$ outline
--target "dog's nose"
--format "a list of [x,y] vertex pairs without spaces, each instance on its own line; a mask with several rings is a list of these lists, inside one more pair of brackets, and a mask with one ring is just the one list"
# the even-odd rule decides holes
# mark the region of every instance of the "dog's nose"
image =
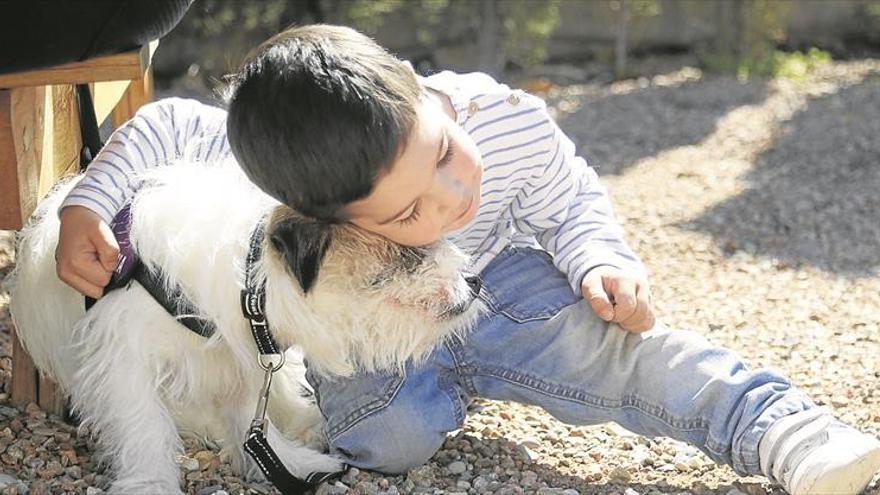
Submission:
[[465,280],[469,287],[474,297],[477,297],[480,292],[482,285],[481,279],[477,276],[466,276]]

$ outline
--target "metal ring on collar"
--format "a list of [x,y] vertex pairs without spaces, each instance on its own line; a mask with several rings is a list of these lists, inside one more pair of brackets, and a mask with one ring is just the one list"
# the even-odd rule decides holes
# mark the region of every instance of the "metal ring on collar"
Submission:
[[[258,362],[260,366],[263,370],[267,371],[278,372],[285,363],[285,357],[284,353],[274,354],[258,354]],[[277,365],[273,364],[273,361],[269,361],[268,363],[264,362],[264,358],[272,356],[280,356],[280,360],[279,360]]]

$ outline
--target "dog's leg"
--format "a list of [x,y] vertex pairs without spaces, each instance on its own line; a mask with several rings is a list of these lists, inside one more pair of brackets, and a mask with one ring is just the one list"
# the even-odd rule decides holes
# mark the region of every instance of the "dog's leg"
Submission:
[[[285,466],[293,475],[302,478],[314,472],[336,472],[342,470],[342,464],[341,460],[304,445],[298,441],[286,438],[269,420],[267,423],[266,438],[270,446],[274,450]],[[238,452],[233,455],[233,459],[237,456],[244,461],[245,469],[242,471],[247,479],[263,479],[262,474],[253,461],[243,450],[243,444],[247,428],[250,423],[253,413],[251,409],[239,408],[236,415],[240,418],[230,425],[229,436],[239,440],[235,443],[230,444],[238,447]],[[243,428],[238,427],[243,424]]]
[[79,351],[82,365],[74,377],[72,390],[73,406],[83,423],[98,439],[111,465],[115,480],[109,490],[113,493],[180,493],[180,470],[174,457],[182,451],[182,443],[172,418],[160,397],[162,370],[150,353],[147,343],[138,339],[137,334],[145,335],[143,330],[128,316],[129,327],[119,327],[115,323],[126,320],[113,313],[114,306],[106,304],[112,302],[101,300],[89,314],[85,322],[87,326],[80,329]]
[[223,440],[222,455],[227,458],[234,472],[250,480],[263,480],[262,476],[255,464],[247,461],[246,454],[242,447],[246,437],[246,433],[251,421],[253,411],[248,411],[241,407],[225,407],[223,411],[223,417],[226,430]]
[[288,470],[296,476],[302,478],[314,472],[339,472],[342,468],[342,462],[339,458],[325,454],[303,445],[296,441],[286,439],[277,428],[269,420],[266,435],[268,443],[275,451]]
[[311,392],[308,386],[305,376],[306,371],[300,350],[294,348],[289,350],[285,354],[287,363],[276,373],[270,392],[269,408],[268,412],[270,420],[286,438],[297,441],[306,446],[319,451],[327,451],[327,443],[323,433],[325,421],[313,398],[309,396]]

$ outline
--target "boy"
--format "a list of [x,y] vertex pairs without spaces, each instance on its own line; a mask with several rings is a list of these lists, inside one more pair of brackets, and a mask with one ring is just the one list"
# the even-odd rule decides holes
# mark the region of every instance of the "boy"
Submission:
[[463,421],[469,399],[478,396],[536,404],[563,421],[580,424],[614,421],[642,435],[671,437],[694,444],[716,462],[730,464],[740,475],[763,474],[793,493],[859,493],[880,467],[880,442],[830,417],[780,375],[770,370],[748,371],[738,357],[690,332],[672,331],[655,322],[644,267],[622,239],[603,187],[535,97],[512,90],[484,75],[445,73],[422,79],[370,39],[348,28],[310,25],[281,33],[256,49],[232,84],[228,114],[193,102],[169,100],[149,105],[115,134],[63,206],[58,268],[61,278],[88,296],[99,297],[116,263],[117,250],[107,224],[137,186],[135,172],[183,157],[212,163],[232,154],[250,179],[282,203],[324,222],[350,222],[404,245],[426,245],[445,235],[471,255],[483,281],[483,298],[489,311],[468,335],[445,342],[424,364],[407,366],[406,373],[364,373],[344,379],[308,374],[327,422],[324,431],[332,448],[357,467],[396,473],[425,462]]

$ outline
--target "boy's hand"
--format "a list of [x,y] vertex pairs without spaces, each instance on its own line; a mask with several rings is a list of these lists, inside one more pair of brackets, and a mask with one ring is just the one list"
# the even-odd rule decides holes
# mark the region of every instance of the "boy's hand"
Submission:
[[582,290],[583,296],[590,304],[593,310],[604,320],[616,322],[624,329],[633,332],[643,332],[653,328],[655,321],[649,285],[645,279],[609,266],[600,266],[589,271],[582,281]]
[[58,245],[56,249],[56,271],[60,279],[83,294],[96,299],[103,295],[103,289],[109,281],[118,261],[119,248],[111,229],[97,214],[82,206],[68,206],[63,209],[60,216],[61,224]]

